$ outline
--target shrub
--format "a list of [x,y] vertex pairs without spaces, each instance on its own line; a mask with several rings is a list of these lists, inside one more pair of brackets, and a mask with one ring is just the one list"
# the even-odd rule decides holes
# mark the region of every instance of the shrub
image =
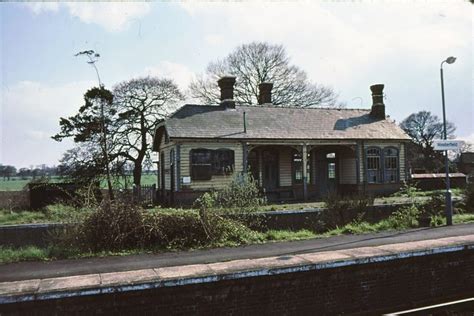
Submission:
[[411,184],[405,181],[403,181],[402,185],[399,190],[399,191],[393,194],[392,196],[397,196],[401,197],[402,196],[412,198],[416,197],[419,193],[420,191],[421,190],[416,187],[416,184]]
[[260,217],[254,215],[259,209],[259,207],[265,205],[265,200],[262,196],[257,183],[253,178],[251,174],[241,174],[235,176],[229,184],[223,189],[219,191],[209,192],[205,193],[194,202],[194,207],[198,209],[201,220],[206,230],[209,231],[211,227],[209,220],[209,216],[224,216],[229,219],[239,222],[249,227],[258,227],[260,223]]
[[428,202],[422,205],[421,210],[421,216],[431,217],[432,216],[438,216],[442,215],[445,208],[445,198],[442,194],[432,195]]
[[328,210],[323,213],[323,221],[329,229],[349,223],[357,218],[362,219],[369,206],[373,205],[374,200],[373,197],[358,195],[346,197],[342,197],[336,194],[329,194],[324,200],[325,206]]
[[464,192],[464,202],[465,206],[464,207],[467,212],[469,212],[474,213],[474,183],[470,183],[466,188]]
[[418,227],[418,219],[421,213],[420,209],[414,204],[409,205],[401,207],[398,211],[394,212],[386,221],[390,229],[405,229],[409,228]]
[[100,207],[96,208],[79,224],[68,226],[60,232],[56,238],[56,249],[71,249],[73,254],[77,249],[94,252],[107,251],[118,251],[134,249],[184,249],[215,245],[234,245],[258,240],[258,234],[236,221],[224,218],[212,212],[207,215],[207,223],[203,222],[202,217],[198,212],[191,210],[174,210],[173,212],[159,211],[152,212],[146,211],[135,205],[122,202],[114,201],[110,203],[103,203]]
[[93,211],[90,215],[86,217],[84,221],[80,226],[79,234],[82,239],[82,248],[88,248],[93,251],[104,250],[118,250],[142,246],[143,231],[144,233],[142,210],[134,205],[114,201],[110,203],[104,203]]
[[265,200],[261,194],[257,182],[254,180],[252,175],[250,173],[246,174],[236,175],[228,185],[221,191],[217,191],[216,198],[217,206],[226,209],[237,209],[238,211],[249,210],[254,210],[265,204]]
[[430,218],[430,226],[435,227],[440,226],[445,224],[445,217],[440,215],[432,215]]

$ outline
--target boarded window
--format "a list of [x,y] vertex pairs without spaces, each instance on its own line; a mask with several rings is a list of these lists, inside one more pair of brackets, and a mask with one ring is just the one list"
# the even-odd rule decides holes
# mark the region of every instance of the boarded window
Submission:
[[233,173],[234,169],[234,151],[227,149],[212,150],[206,149],[194,149],[190,151],[190,160],[191,176],[193,180],[210,180],[213,175],[228,175]]
[[367,150],[367,163],[366,161],[367,167],[367,179],[368,183],[380,183],[381,181],[380,154],[380,149],[376,148],[371,148]]

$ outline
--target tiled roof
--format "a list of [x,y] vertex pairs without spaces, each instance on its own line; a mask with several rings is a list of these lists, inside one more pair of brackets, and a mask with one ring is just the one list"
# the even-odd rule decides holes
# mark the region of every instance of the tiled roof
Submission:
[[[268,106],[236,106],[235,109],[218,106],[188,105],[184,106],[163,123],[170,138],[208,138],[231,139],[299,139],[303,140],[318,139],[373,139],[410,140],[409,136],[391,120],[387,119],[383,120],[375,119],[369,115],[370,110],[360,109],[332,109],[310,108],[295,108]],[[244,112],[246,117],[246,132],[244,132]]]

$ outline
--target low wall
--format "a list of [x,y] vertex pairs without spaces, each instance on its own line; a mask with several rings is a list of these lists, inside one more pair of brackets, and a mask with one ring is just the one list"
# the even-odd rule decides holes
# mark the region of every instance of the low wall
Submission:
[[[361,212],[357,210],[349,210],[338,213],[338,212],[322,208],[320,209],[290,210],[266,212],[261,215],[260,227],[254,227],[255,229],[264,230],[274,229],[277,230],[293,230],[308,229],[317,232],[324,232],[336,226],[342,226],[354,220]],[[402,206],[407,204],[380,205],[369,206],[364,213],[363,220],[373,223],[388,217]]]
[[23,191],[0,191],[0,208],[7,209],[30,209],[30,198],[29,191],[25,190]]
[[31,246],[43,247],[47,247],[51,240],[57,230],[62,230],[68,226],[65,224],[51,224],[33,224],[11,225],[0,226],[0,246],[19,247]]
[[[417,187],[419,189],[424,191],[431,190],[442,190],[446,188],[446,183],[445,178],[442,174],[440,177],[411,178],[409,181],[410,184]],[[468,181],[466,175],[456,177],[450,176],[450,188],[454,188],[465,189],[467,185]]]
[[386,313],[454,300],[474,297],[474,236],[470,236],[468,243],[452,244],[454,238],[325,252],[187,266],[159,268],[125,272],[96,274],[58,278],[0,283],[0,314],[5,315],[33,314],[37,315],[66,314],[99,314],[222,315],[238,314],[275,315],[328,315],[340,314],[361,315]]
[[[266,212],[259,215],[259,226],[251,228],[264,231],[272,229],[277,230],[293,230],[308,229],[317,232],[323,232],[327,230],[328,226],[342,225],[350,222],[358,215],[358,211],[354,210],[336,214],[326,209],[306,209],[308,210],[280,211],[276,211]],[[54,223],[52,224],[28,224],[0,226],[0,244],[5,246],[20,247],[31,245],[42,247],[46,247],[51,240],[51,236],[55,230],[63,229],[68,225],[62,224]],[[378,205],[369,207],[365,214],[364,220],[371,222],[375,222],[387,217],[403,204],[395,205]]]

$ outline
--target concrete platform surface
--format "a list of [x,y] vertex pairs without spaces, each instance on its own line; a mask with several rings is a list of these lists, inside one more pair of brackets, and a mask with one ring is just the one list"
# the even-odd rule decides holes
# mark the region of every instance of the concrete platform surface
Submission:
[[416,241],[440,239],[442,238],[469,235],[474,233],[474,224],[463,224],[446,227],[425,228],[357,235],[345,235],[299,241],[279,242],[272,242],[245,246],[159,253],[155,254],[146,254],[123,256],[116,256],[48,261],[26,262],[7,264],[0,264],[0,282],[40,279],[79,275],[108,273],[187,265],[200,264],[246,259],[253,259],[301,254],[386,245]]

